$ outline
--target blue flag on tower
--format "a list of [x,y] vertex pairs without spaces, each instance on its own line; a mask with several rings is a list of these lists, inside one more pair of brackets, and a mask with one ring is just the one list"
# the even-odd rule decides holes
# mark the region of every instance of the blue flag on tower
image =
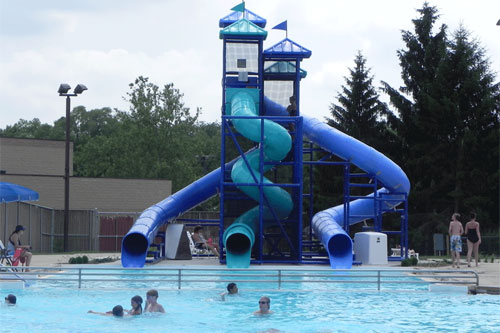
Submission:
[[241,12],[243,13],[245,10],[245,3],[243,2],[237,5],[232,8],[231,9],[231,10]]
[[287,31],[287,20],[286,20],[272,28],[273,29],[282,30]]

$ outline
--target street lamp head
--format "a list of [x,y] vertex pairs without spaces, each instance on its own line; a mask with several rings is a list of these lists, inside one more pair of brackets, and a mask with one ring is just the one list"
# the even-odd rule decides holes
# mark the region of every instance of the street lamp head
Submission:
[[76,94],[80,94],[84,91],[89,89],[84,85],[82,84],[79,84],[75,87],[74,92]]
[[60,84],[58,91],[59,94],[64,94],[68,92],[71,88],[70,85],[63,83],[64,84]]
[[495,24],[499,26],[500,26],[500,18],[497,23]]

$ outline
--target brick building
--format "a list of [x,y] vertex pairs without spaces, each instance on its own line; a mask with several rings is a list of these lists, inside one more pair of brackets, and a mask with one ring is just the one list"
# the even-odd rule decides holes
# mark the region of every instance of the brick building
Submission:
[[[37,204],[57,209],[64,209],[64,169],[65,141],[29,139],[5,138],[0,137],[0,181],[10,182],[31,188],[39,193],[40,198]],[[70,210],[91,210],[121,212],[134,212],[141,211],[155,203],[162,200],[171,194],[172,184],[170,180],[128,179],[102,178],[73,177],[72,163],[73,151],[72,143],[70,149]]]

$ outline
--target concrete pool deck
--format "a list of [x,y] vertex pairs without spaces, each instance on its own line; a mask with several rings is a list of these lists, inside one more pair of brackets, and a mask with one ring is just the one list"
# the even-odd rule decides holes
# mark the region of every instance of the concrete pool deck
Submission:
[[[479,287],[474,289],[477,293],[482,293],[486,292],[496,294],[500,293],[500,263],[497,258],[494,263],[487,263],[481,262],[479,266],[467,267],[466,263],[462,260],[460,271],[470,270],[476,272],[479,277]],[[121,253],[74,253],[72,254],[34,254],[32,260],[32,266],[43,267],[59,267],[67,265],[70,258],[80,256],[86,255],[90,260],[100,258],[118,258],[113,262],[108,262],[100,265],[115,266],[120,267],[121,263],[119,259]],[[145,266],[154,267],[166,267],[170,266],[174,267],[185,266],[216,266],[220,265],[217,258],[213,257],[193,257],[193,260],[166,260],[160,261],[154,264],[148,264]],[[401,268],[400,262],[389,262],[389,265],[379,266],[381,265],[373,266],[370,265],[358,266],[364,268]],[[427,267],[423,265],[421,266],[416,266],[416,272],[420,269],[453,270],[457,270],[450,265],[437,267]],[[302,265],[305,267],[328,267],[324,265]],[[296,268],[301,266],[295,265],[282,265]],[[259,267],[266,267],[266,265],[256,266]],[[411,269],[413,267],[403,267]],[[281,266],[273,264],[272,266]],[[426,263],[423,259],[422,263]]]

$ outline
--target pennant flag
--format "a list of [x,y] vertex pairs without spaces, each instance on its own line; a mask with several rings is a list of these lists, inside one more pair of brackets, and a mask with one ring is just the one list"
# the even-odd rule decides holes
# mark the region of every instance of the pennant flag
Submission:
[[240,12],[244,12],[245,10],[245,3],[243,2],[237,5],[232,8],[231,9],[231,10]]
[[283,30],[287,31],[287,20],[286,20],[281,23],[272,28],[272,29]]

